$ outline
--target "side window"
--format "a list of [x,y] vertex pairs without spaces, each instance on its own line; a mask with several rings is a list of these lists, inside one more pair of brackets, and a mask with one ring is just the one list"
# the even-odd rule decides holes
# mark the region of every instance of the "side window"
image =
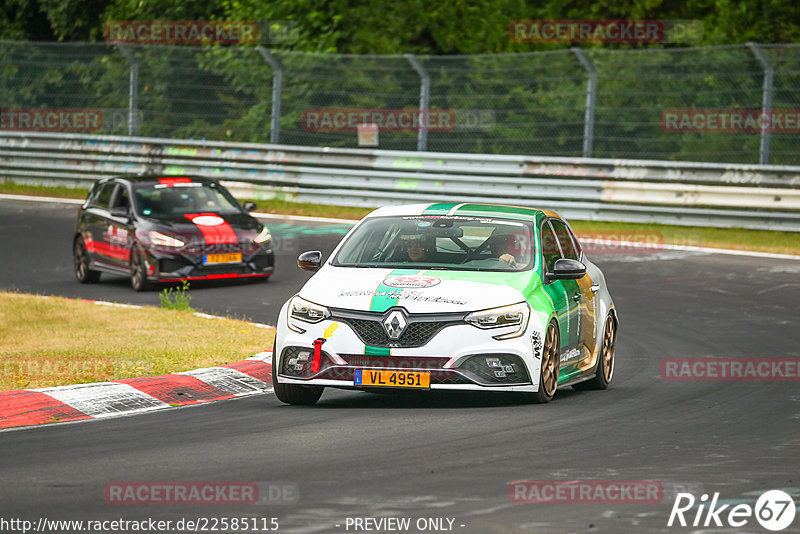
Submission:
[[578,256],[583,252],[582,247],[574,231],[571,227],[572,226],[567,225],[567,229],[575,245]]
[[94,197],[91,202],[91,206],[106,209],[108,209],[112,196],[115,187],[115,183],[107,183],[102,186],[102,188]]
[[550,222],[555,232],[564,257],[570,259],[578,260],[579,254],[571,238],[566,224],[562,221],[553,218]]
[[122,207],[128,209],[130,208],[130,201],[129,194],[126,187],[123,185],[119,185],[119,188],[115,197],[112,208],[117,207]]
[[552,272],[555,261],[561,257],[561,252],[559,247],[558,240],[551,227],[549,222],[545,221],[542,225],[541,229],[542,249],[546,271],[547,272]]

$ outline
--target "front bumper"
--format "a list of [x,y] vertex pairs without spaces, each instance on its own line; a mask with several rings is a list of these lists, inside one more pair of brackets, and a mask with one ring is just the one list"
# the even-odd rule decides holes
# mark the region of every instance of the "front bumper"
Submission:
[[[452,322],[434,329],[434,333],[421,346],[407,347],[383,347],[366,344],[363,338],[364,330],[355,328],[347,321],[335,316],[316,324],[304,324],[305,332],[301,333],[289,329],[286,320],[286,306],[279,319],[276,340],[276,375],[278,383],[327,386],[348,389],[371,389],[372,386],[355,385],[355,369],[376,370],[417,371],[430,373],[430,389],[476,391],[538,391],[541,355],[535,352],[543,337],[540,326],[532,318],[525,332],[520,337],[499,341],[492,338],[505,330],[499,329],[482,330],[464,322]],[[325,339],[320,350],[315,363],[314,342],[318,339]]]
[[[258,246],[251,244],[243,244],[228,246],[223,250],[208,248],[181,250],[174,251],[166,250],[162,247],[153,247],[147,251],[147,278],[152,281],[159,282],[170,282],[186,280],[205,280],[239,278],[265,278],[272,275],[274,268],[274,254],[269,242],[264,246]],[[241,253],[241,261],[226,263],[206,263],[205,258],[210,254],[222,254],[225,253]]]

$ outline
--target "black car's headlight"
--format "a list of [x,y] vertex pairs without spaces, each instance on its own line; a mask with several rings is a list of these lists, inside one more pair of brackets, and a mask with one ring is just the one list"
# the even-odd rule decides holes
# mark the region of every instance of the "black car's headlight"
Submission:
[[517,337],[523,334],[527,326],[530,313],[530,308],[526,301],[516,304],[479,311],[471,313],[465,317],[465,321],[474,326],[483,329],[488,329],[517,326],[513,331],[494,336],[494,339],[502,340]]
[[253,240],[254,243],[259,244],[267,241],[271,239],[271,235],[267,227],[265,225],[258,234]]
[[306,331],[297,325],[297,321],[305,323],[317,323],[330,316],[329,310],[325,307],[306,300],[296,295],[290,300],[287,312],[287,323],[290,329],[297,332],[302,333]]
[[183,247],[185,243],[181,240],[155,231],[150,231],[148,235],[150,240],[151,244],[159,246],[176,247]]

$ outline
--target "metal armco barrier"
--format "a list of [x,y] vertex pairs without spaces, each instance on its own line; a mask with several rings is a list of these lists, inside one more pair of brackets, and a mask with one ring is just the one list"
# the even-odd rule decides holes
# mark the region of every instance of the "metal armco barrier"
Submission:
[[0,131],[0,177],[24,183],[61,184],[86,187],[100,177],[131,173],[194,174],[222,179],[236,193],[256,198],[280,198],[318,203],[368,207],[398,203],[449,201],[512,204],[552,208],[569,219],[635,222],[800,231],[800,166],[750,165],[524,156],[489,155],[326,148],[150,138]]

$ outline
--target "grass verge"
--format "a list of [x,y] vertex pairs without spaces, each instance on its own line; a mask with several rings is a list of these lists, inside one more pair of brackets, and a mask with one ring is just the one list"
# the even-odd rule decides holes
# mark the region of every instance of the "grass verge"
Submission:
[[[717,248],[800,255],[800,232],[767,231],[761,230],[696,227],[670,225],[585,221],[569,220],[573,227],[579,234],[602,239],[625,240]],[[302,203],[276,199],[268,200],[252,200],[258,204],[260,212],[280,214],[328,217],[358,220],[372,210],[368,208],[323,205],[308,203]],[[71,198],[85,198],[86,191],[67,187],[31,186],[3,180],[0,184],[0,193],[48,196]]]
[[247,358],[270,347],[274,338],[274,331],[255,327],[242,320],[216,320],[198,317],[189,312],[146,307],[138,309],[101,306],[84,301],[0,291],[0,387],[0,391],[44,387],[158,375],[229,363]]

